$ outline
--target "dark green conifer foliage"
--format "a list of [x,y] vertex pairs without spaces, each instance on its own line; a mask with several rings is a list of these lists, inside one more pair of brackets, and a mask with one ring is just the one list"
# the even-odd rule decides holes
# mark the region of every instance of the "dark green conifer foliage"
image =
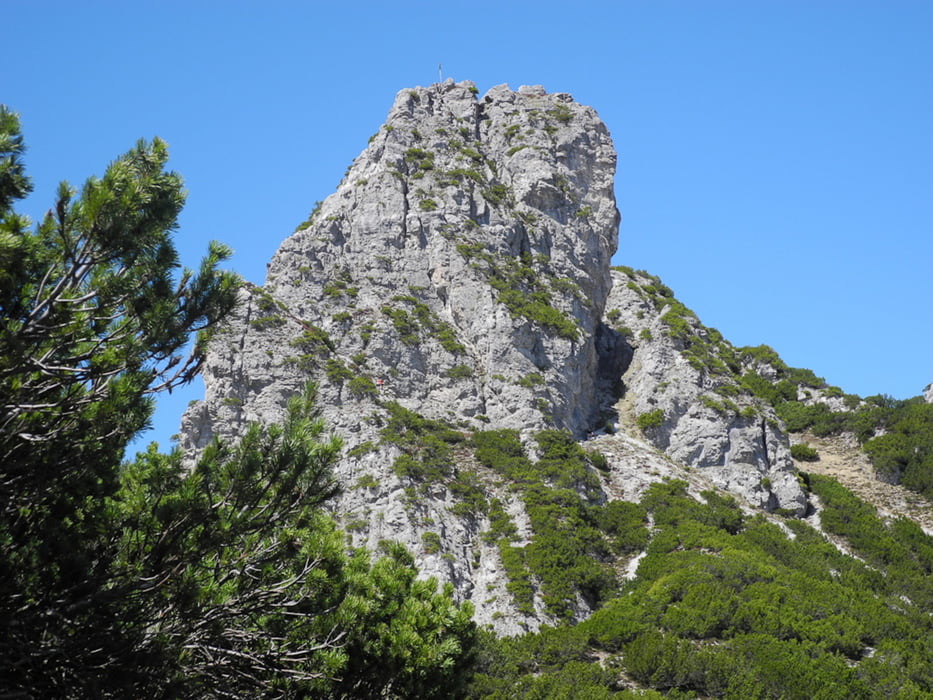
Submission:
[[[191,380],[200,365],[205,334],[233,307],[239,280],[216,268],[229,251],[213,243],[198,272],[179,271],[171,235],[184,198],[179,176],[163,169],[168,155],[163,142],[141,143],[83,186],[80,196],[63,182],[55,205],[34,230],[9,207],[30,190],[20,160],[22,141],[16,116],[0,109],[0,615],[0,694],[16,697],[456,697],[470,654],[473,631],[470,607],[454,605],[450,588],[439,591],[435,580],[417,581],[412,557],[398,545],[386,545],[375,563],[366,551],[347,552],[345,537],[319,507],[335,490],[331,469],[341,447],[315,416],[313,388],[292,400],[282,426],[250,427],[236,444],[212,443],[189,468],[178,453],[160,454],[154,446],[131,463],[120,464],[127,443],[149,421],[152,394]],[[192,355],[183,353],[192,333],[198,337]]]
[[106,546],[107,500],[117,489],[119,465],[126,443],[148,422],[151,394],[191,380],[201,361],[198,352],[184,356],[189,336],[210,327],[233,306],[238,278],[216,269],[229,251],[213,243],[198,272],[179,271],[171,233],[184,200],[181,177],[163,169],[168,155],[163,141],[143,142],[110,164],[102,178],[90,178],[79,193],[63,182],[53,206],[34,230],[10,207],[30,189],[20,158],[23,146],[17,117],[5,109],[0,111],[0,420],[0,656],[14,677],[58,684],[69,665],[96,668],[99,661],[85,631],[107,610],[96,599],[105,589],[112,553]]
[[680,697],[768,698],[933,697],[933,629],[929,579],[933,561],[933,540],[911,521],[882,522],[867,505],[830,478],[809,477],[825,507],[821,514],[823,527],[837,536],[860,558],[845,555],[805,522],[789,519],[783,523],[793,536],[764,516],[744,517],[735,500],[704,491],[704,503],[687,496],[685,482],[654,483],[641,501],[654,525],[635,579],[627,582],[587,620],[510,639],[481,638],[470,698],[537,697],[642,697],[622,688],[633,680],[648,691],[644,697]]
[[468,660],[473,631],[470,607],[454,605],[450,586],[439,592],[436,580],[417,581],[412,556],[398,544],[385,544],[375,563],[364,549],[346,553],[345,538],[319,506],[336,492],[331,469],[340,452],[340,440],[328,436],[314,408],[314,388],[291,400],[284,424],[265,428],[253,424],[234,448],[217,441],[205,450],[193,471],[183,470],[178,452],[165,456],[152,449],[124,471],[121,489],[112,501],[113,518],[121,533],[116,581],[122,582],[121,618],[134,631],[133,648],[117,663],[134,671],[139,692],[147,696],[314,697],[379,697],[384,695],[454,698]]

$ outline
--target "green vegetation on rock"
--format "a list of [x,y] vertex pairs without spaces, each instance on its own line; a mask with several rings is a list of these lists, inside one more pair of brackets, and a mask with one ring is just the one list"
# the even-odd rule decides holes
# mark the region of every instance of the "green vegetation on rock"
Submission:
[[791,455],[794,459],[801,461],[819,461],[818,451],[808,445],[800,443],[791,445],[790,449]]
[[513,545],[514,527],[500,506],[490,513],[491,528],[483,537],[497,544],[509,581],[507,586],[519,611],[531,614],[534,595],[533,581],[539,581],[541,597],[547,612],[560,619],[570,619],[576,608],[578,595],[594,606],[614,589],[617,580],[610,564],[613,551],[622,551],[627,534],[622,523],[635,524],[622,516],[617,506],[599,505],[599,483],[589,464],[587,453],[566,433],[554,430],[541,431],[535,437],[540,454],[536,462],[528,458],[516,431],[494,430],[474,433],[473,444],[477,460],[505,478],[522,497],[534,536],[524,548]]
[[636,422],[637,426],[643,431],[644,431],[659,427],[663,424],[664,416],[663,410],[659,408],[641,414],[637,417]]
[[[410,345],[419,345],[424,334],[436,339],[447,352],[455,355],[464,354],[467,350],[457,339],[455,330],[451,325],[441,320],[422,302],[412,294],[393,296],[390,304],[384,304],[381,308],[382,313],[391,319],[393,326],[403,343]],[[399,306],[406,305],[411,311]]]
[[[652,305],[667,329],[667,334],[678,342],[680,350],[693,367],[719,382],[713,389],[722,399],[704,395],[698,399],[704,405],[723,414],[735,414],[751,420],[759,416],[762,403],[770,405],[790,433],[812,432],[816,437],[851,433],[858,439],[880,477],[898,483],[933,500],[933,408],[918,397],[901,402],[885,396],[869,397],[863,400],[828,384],[811,370],[787,366],[773,348],[764,345],[735,348],[716,330],[702,326],[695,314],[674,298],[673,292],[654,275],[627,267],[615,267],[628,277],[626,286]],[[802,445],[793,447],[796,459],[805,460],[817,458]],[[743,391],[758,403],[742,408],[733,401]],[[638,417],[640,428],[652,427],[641,423],[654,420],[656,415],[649,413],[652,418]],[[651,340],[650,330],[644,327],[638,336],[643,340]],[[606,317],[611,321],[619,319],[618,310],[610,309]]]
[[[635,579],[627,583],[588,619],[574,626],[544,627],[539,633],[499,639],[484,634],[469,698],[532,696],[606,698],[654,697],[795,698],[828,697],[930,697],[933,693],[933,631],[931,590],[928,582],[933,562],[933,540],[908,520],[885,525],[871,509],[833,481],[810,476],[811,483],[825,503],[824,526],[845,540],[864,561],[843,554],[817,532],[798,520],[785,521],[794,538],[763,516],[746,517],[732,499],[704,492],[705,504],[687,496],[683,481],[653,485],[627,520],[626,531],[647,515],[654,524]],[[617,683],[622,671],[644,691],[622,691]]]
[[384,406],[388,413],[386,424],[381,431],[382,441],[393,444],[402,449],[402,454],[394,461],[393,468],[398,475],[410,478],[417,483],[439,483],[451,476],[454,468],[453,447],[465,439],[463,434],[438,421],[428,419],[393,402],[388,402]]
[[[458,252],[473,263],[474,268],[483,271],[492,287],[498,292],[497,300],[506,306],[511,314],[537,323],[553,331],[559,336],[569,340],[577,340],[580,335],[580,329],[570,316],[554,307],[550,293],[543,283],[549,276],[553,279],[553,273],[547,265],[538,270],[534,269],[535,262],[529,254],[525,253],[516,258],[505,256],[495,256],[478,243],[462,243],[457,245]],[[557,285],[566,284],[569,280],[563,280]]]

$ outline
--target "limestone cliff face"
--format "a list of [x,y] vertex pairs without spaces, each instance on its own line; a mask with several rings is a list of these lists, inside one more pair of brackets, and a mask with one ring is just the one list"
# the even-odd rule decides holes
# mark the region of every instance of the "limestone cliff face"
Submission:
[[[262,294],[253,294],[240,325],[243,331],[229,358],[211,363],[206,377],[238,368],[247,375],[235,384],[244,389],[242,418],[271,419],[285,392],[330,363],[322,394],[328,407],[358,406],[370,379],[380,399],[389,397],[430,417],[460,419],[473,426],[535,427],[553,423],[579,434],[594,422],[595,330],[609,286],[608,263],[616,245],[618,215],[612,193],[615,156],[607,130],[591,109],[573,103],[569,96],[495,88],[478,101],[471,83],[449,83],[399,92],[385,125],[351,166],[336,193],[325,200],[308,225],[285,240],[271,262]],[[230,415],[220,421],[221,431],[232,427]],[[340,425],[342,409],[330,416]]]
[[616,157],[607,129],[592,109],[576,104],[568,94],[546,94],[542,89],[495,87],[479,100],[471,82],[399,91],[386,122],[347,171],[343,181],[301,228],[284,241],[269,265],[265,285],[245,291],[240,311],[212,342],[204,373],[206,398],[184,416],[181,447],[196,450],[214,436],[234,437],[248,421],[277,421],[286,402],[309,378],[318,382],[324,415],[346,442],[350,455],[338,468],[348,487],[364,476],[378,487],[347,490],[337,509],[354,527],[357,541],[372,544],[383,538],[400,539],[420,551],[425,519],[441,532],[442,548],[419,562],[423,570],[454,581],[467,598],[479,579],[497,577],[496,553],[480,551],[477,566],[471,566],[478,525],[447,516],[443,493],[412,504],[405,492],[406,481],[390,469],[398,453],[390,444],[360,455],[359,445],[378,444],[385,412],[380,403],[392,402],[468,431],[489,426],[527,430],[552,426],[583,435],[599,420],[597,331],[610,285],[609,261],[616,248],[618,216],[612,188]]
[[[404,440],[392,437],[406,408],[466,438],[472,431],[509,428],[528,436],[545,427],[565,430],[605,455],[609,468],[584,495],[591,502],[638,497],[648,483],[670,475],[727,487],[756,506],[803,509],[804,499],[791,473],[786,442],[763,411],[742,416],[716,410],[700,398],[714,387],[700,370],[690,368],[674,338],[664,335],[663,311],[650,304],[608,265],[616,247],[619,217],[612,190],[616,158],[608,132],[593,110],[540,88],[494,87],[480,99],[471,82],[442,84],[399,91],[385,123],[350,167],[340,185],[281,246],[269,264],[264,286],[244,288],[240,309],[211,342],[204,370],[205,398],[184,415],[179,446],[190,453],[216,436],[234,438],[249,421],[273,422],[281,418],[287,399],[313,379],[326,420],[345,441],[345,454],[336,471],[345,489],[333,507],[355,544],[373,547],[382,539],[400,540],[414,553],[422,573],[453,582],[459,598],[475,603],[478,621],[504,633],[520,632],[550,620],[540,595],[518,615],[498,546],[488,537],[490,514],[464,506],[463,483],[480,491],[485,503],[498,502],[515,528],[510,546],[518,550],[532,541],[533,528],[520,493],[476,461],[469,449],[454,447],[442,456],[418,456],[434,480],[414,476]],[[633,417],[661,408],[662,421],[643,436]],[[645,328],[659,339],[656,343],[634,340],[630,331]],[[575,604],[577,618],[588,614],[591,603],[581,594]],[[619,435],[603,431],[607,423],[624,428]],[[629,339],[609,325],[630,326]]]
[[789,450],[789,441],[771,407],[742,388],[736,379],[746,369],[730,344],[716,330],[703,327],[694,314],[674,299],[670,292],[656,277],[622,268],[612,270],[613,286],[607,305],[607,318],[627,339],[633,350],[633,358],[622,379],[625,396],[619,407],[623,426],[644,432],[653,443],[678,462],[701,469],[711,482],[766,510],[782,508],[803,516],[807,500],[796,478]]

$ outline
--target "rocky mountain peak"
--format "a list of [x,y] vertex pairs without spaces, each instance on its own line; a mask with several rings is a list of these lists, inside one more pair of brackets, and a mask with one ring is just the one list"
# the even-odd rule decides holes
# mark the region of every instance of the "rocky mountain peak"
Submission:
[[[647,277],[610,270],[620,222],[612,188],[616,157],[607,128],[592,109],[537,86],[496,86],[480,98],[472,82],[448,82],[399,91],[384,124],[349,168],[341,183],[281,245],[269,264],[265,284],[245,287],[238,312],[212,338],[204,367],[205,399],[189,408],[183,419],[180,446],[191,454],[215,436],[235,438],[250,421],[279,421],[288,398],[314,380],[322,413],[346,446],[336,472],[345,489],[333,507],[355,544],[375,547],[381,539],[398,540],[415,553],[420,571],[453,583],[459,599],[474,601],[477,620],[503,633],[519,632],[556,619],[579,619],[591,611],[616,575],[604,550],[595,547],[584,519],[615,499],[637,500],[651,483],[669,477],[684,478],[696,492],[718,485],[743,497],[748,506],[802,512],[807,504],[792,472],[787,442],[770,410],[742,394],[736,383],[704,368],[709,332],[693,319],[672,320],[676,302]],[[565,563],[550,559],[544,542],[563,543]]]
[[[285,396],[310,376],[321,381],[324,404],[342,409],[376,398],[391,399],[431,417],[519,428],[556,426],[581,435],[598,421],[596,333],[610,286],[609,261],[616,248],[618,216],[612,188],[616,158],[607,129],[592,109],[576,104],[569,95],[528,88],[515,92],[499,85],[478,99],[472,82],[448,83],[399,91],[385,123],[348,170],[337,191],[321,203],[309,220],[283,242],[269,265],[266,283],[252,293],[237,325],[245,337],[222,350],[217,342],[205,375],[208,404],[220,402],[222,416],[202,411],[202,431],[226,433],[244,420],[274,418]],[[225,380],[234,368],[243,375],[232,383]]]

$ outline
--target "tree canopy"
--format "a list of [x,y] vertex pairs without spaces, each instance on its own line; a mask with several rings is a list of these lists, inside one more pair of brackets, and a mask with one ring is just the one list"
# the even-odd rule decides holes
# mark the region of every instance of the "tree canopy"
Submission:
[[214,442],[192,462],[176,451],[162,455],[154,445],[127,464],[121,460],[127,444],[149,422],[153,395],[189,381],[199,369],[211,331],[235,305],[240,281],[235,274],[218,269],[230,250],[212,242],[197,272],[180,268],[172,237],[185,196],[180,176],[164,168],[169,154],[162,140],[141,141],[79,190],[62,182],[52,207],[35,227],[12,207],[32,189],[22,161],[24,146],[17,115],[0,106],[0,580],[0,687],[17,697],[349,697],[395,695],[445,698],[456,692],[469,659],[473,636],[470,607],[455,605],[450,588],[417,579],[411,555],[398,545],[386,544],[375,561],[366,551],[348,551],[342,534],[320,506],[337,490],[331,470],[341,448],[316,415],[314,386],[292,399],[282,425],[251,426],[235,443]]

